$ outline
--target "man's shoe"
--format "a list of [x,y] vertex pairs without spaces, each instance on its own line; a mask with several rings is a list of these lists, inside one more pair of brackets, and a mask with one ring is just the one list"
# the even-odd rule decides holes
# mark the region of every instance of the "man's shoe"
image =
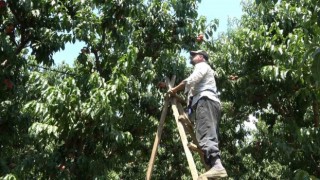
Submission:
[[199,176],[201,177],[199,177],[200,179],[207,178],[221,178],[226,177],[228,176],[226,170],[224,168],[220,169],[219,169],[212,167],[210,170],[205,173]]

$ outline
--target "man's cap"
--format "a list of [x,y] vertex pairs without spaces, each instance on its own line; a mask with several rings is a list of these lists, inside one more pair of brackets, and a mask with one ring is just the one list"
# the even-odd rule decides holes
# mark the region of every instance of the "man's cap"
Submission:
[[204,59],[208,61],[209,56],[208,55],[206,51],[202,50],[198,50],[196,51],[190,51],[190,55],[195,56],[193,55],[199,54],[204,56]]

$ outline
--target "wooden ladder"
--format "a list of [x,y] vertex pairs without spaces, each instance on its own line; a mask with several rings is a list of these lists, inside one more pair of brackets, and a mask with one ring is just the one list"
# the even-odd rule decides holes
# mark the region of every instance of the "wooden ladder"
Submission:
[[[193,180],[197,180],[199,175],[192,155],[191,150],[200,153],[201,161],[204,165],[206,170],[210,168],[204,163],[203,154],[200,148],[193,129],[193,125],[184,111],[182,105],[186,103],[182,98],[176,95],[172,95],[166,94],[164,100],[164,104],[160,120],[152,150],[151,156],[149,161],[148,168],[146,176],[146,180],[150,180],[151,178],[153,168],[157,151],[158,146],[160,142],[165,120],[170,103],[177,126],[182,143],[187,159],[188,164],[190,169]],[[166,84],[169,89],[173,87],[175,80],[175,75],[172,79],[166,78]],[[192,142],[188,142],[188,137],[186,133],[190,135]]]

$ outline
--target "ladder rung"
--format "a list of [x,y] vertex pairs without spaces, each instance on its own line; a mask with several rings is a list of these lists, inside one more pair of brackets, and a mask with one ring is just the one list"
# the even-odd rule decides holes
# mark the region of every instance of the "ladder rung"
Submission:
[[178,120],[184,123],[192,130],[193,130],[193,125],[189,119],[184,113],[183,115],[179,115],[178,119],[180,119]]
[[202,150],[194,144],[190,142],[188,144],[189,149],[190,149],[197,152],[201,154],[203,154]]
[[186,101],[181,97],[179,95],[175,94],[173,96],[175,97],[177,101],[183,105],[187,105]]

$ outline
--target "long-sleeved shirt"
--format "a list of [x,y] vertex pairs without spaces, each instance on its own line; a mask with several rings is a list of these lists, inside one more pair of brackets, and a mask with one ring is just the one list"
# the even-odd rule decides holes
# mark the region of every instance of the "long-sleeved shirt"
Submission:
[[205,96],[214,101],[216,101],[220,103],[220,101],[218,97],[216,83],[214,76],[215,73],[213,69],[205,62],[200,62],[195,65],[193,73],[187,78],[184,81],[186,82],[185,87],[185,93],[188,93],[188,97],[193,97],[192,100],[191,106],[193,106],[197,103],[200,98]]

